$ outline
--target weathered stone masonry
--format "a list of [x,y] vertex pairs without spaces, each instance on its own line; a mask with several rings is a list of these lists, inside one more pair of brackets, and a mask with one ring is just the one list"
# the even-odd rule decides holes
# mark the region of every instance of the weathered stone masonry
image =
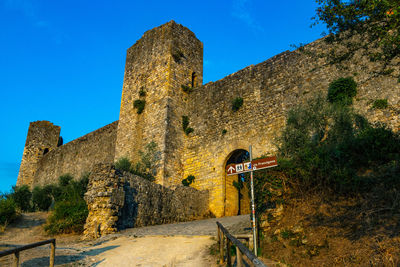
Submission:
[[[209,190],[209,208],[216,216],[235,215],[238,210],[238,198],[236,189],[232,185],[235,176],[226,177],[224,170],[229,156],[239,149],[247,150],[249,145],[253,145],[253,157],[275,153],[274,142],[285,122],[285,115],[289,109],[318,92],[326,94],[329,83],[338,78],[352,76],[358,82],[358,91],[353,107],[373,122],[383,122],[396,132],[400,126],[400,84],[398,80],[400,73],[398,67],[389,75],[376,75],[371,72],[379,68],[379,62],[371,62],[367,56],[358,55],[350,62],[340,64],[328,64],[323,57],[314,57],[298,51],[284,52],[262,63],[245,68],[218,81],[202,85],[203,45],[190,30],[172,21],[147,32],[127,51],[127,55],[119,121],[112,124],[87,139],[88,147],[76,140],[57,148],[59,127],[47,123],[49,138],[42,138],[40,134],[30,134],[42,131],[30,127],[17,184],[42,184],[56,179],[60,174],[68,172],[78,175],[82,172],[91,170],[95,162],[111,163],[124,155],[134,162],[138,161],[138,151],[151,141],[156,141],[162,154],[156,179],[157,183],[174,189],[188,175],[193,175],[197,178],[192,186],[198,190]],[[329,45],[322,38],[306,46],[306,50],[317,53],[329,50]],[[387,98],[389,107],[383,110],[372,109],[372,101]],[[186,135],[182,128],[182,116],[188,116],[193,133]],[[245,103],[237,112],[231,111],[232,99],[242,97]],[[138,114],[132,103],[139,99],[146,102],[143,114]],[[182,91],[182,85],[194,88],[190,93]],[[45,156],[40,153],[45,147],[49,149]],[[77,161],[72,155],[77,152],[78,157]]]

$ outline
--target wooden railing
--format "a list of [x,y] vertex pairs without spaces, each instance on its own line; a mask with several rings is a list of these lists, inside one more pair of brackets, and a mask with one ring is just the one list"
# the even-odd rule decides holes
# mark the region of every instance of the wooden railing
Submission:
[[9,255],[14,254],[14,261],[13,265],[14,267],[18,267],[19,266],[20,252],[25,250],[34,248],[40,246],[45,245],[50,243],[51,245],[50,259],[50,263],[49,265],[50,267],[54,267],[55,253],[56,239],[50,239],[48,240],[42,241],[26,245],[11,249],[2,251],[0,251],[0,257],[6,256]]
[[238,239],[234,237],[218,222],[216,222],[218,227],[218,233],[217,231],[220,256],[220,264],[224,264],[224,236],[227,238],[225,243],[226,247],[226,254],[227,266],[232,267],[231,254],[231,245],[233,244],[236,248],[236,256],[237,266],[240,267],[244,266],[243,256],[244,254],[252,264],[257,267],[266,267],[266,265],[260,260],[242,243]]

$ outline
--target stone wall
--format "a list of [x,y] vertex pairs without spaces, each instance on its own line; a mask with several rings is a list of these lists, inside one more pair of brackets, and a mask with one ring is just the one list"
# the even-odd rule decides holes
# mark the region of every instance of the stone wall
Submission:
[[[182,165],[178,150],[183,147],[183,134],[181,130],[181,119],[185,112],[186,105],[185,100],[186,94],[181,90],[181,85],[192,86],[192,77],[196,77],[193,85],[202,84],[202,73],[203,63],[202,59],[203,45],[190,30],[172,21],[148,31],[127,51],[123,89],[121,100],[120,118],[116,148],[115,159],[126,157],[136,163],[139,151],[144,149],[145,145],[152,141],[156,142],[162,154],[156,178],[157,183],[167,186],[176,184],[176,179],[182,175]],[[138,114],[134,104],[135,100],[145,101],[145,107],[142,113]]]
[[209,217],[210,215],[208,207],[208,191],[199,191],[193,188],[189,187],[180,186],[173,190],[146,180],[138,176],[116,170],[111,164],[98,164],[93,168],[89,179],[88,190],[85,195],[85,199],[88,205],[89,213],[85,226],[85,237],[96,238],[102,235],[112,233],[125,228],[186,221]]
[[37,121],[35,122],[31,122],[29,126],[27,137],[25,145],[19,173],[17,180],[17,185],[27,185],[32,188],[34,186],[35,182],[34,178],[43,157],[54,149],[56,149],[58,145],[59,140],[59,136],[61,128],[48,121]]
[[34,185],[43,185],[51,183],[56,183],[59,176],[68,173],[72,175],[77,179],[81,177],[83,173],[90,172],[93,165],[100,163],[113,163],[114,157],[116,133],[118,125],[118,120],[112,123],[79,138],[54,149],[43,156],[38,165],[34,178]]
[[[398,80],[400,73],[398,68],[390,75],[377,75],[372,71],[380,67],[378,62],[369,62],[369,58],[360,56],[343,66],[339,64],[328,64],[323,57],[314,58],[307,53],[295,52],[285,52],[257,65],[247,67],[216,82],[212,82],[195,89],[189,96],[189,115],[194,132],[185,138],[185,147],[182,160],[184,173],[182,178],[191,175],[196,176],[195,188],[210,190],[210,209],[218,216],[237,214],[237,206],[228,208],[225,201],[231,193],[237,195],[237,191],[232,185],[232,179],[238,179],[234,176],[225,177],[225,168],[226,162],[232,152],[238,149],[248,150],[248,145],[253,145],[253,157],[275,154],[276,148],[276,139],[284,125],[287,111],[296,105],[307,100],[311,96],[318,92],[326,96],[329,83],[338,78],[352,76],[358,84],[358,92],[354,102],[354,108],[373,122],[379,121],[385,123],[396,132],[400,128],[400,84]],[[322,52],[328,49],[327,45],[323,40],[319,40],[306,47],[307,51],[316,52]],[[383,98],[387,98],[389,105],[386,110],[378,110],[372,109],[372,101]],[[243,106],[236,112],[232,110],[232,100],[241,96],[244,100]],[[226,134],[221,133],[225,128]]]

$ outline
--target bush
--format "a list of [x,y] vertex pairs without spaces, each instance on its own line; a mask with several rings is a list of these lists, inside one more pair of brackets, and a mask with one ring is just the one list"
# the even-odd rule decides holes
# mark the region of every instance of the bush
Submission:
[[11,198],[4,198],[4,197],[0,199],[0,225],[6,225],[11,222],[16,218],[16,205],[13,199]]
[[85,201],[81,198],[76,200],[64,200],[56,203],[54,209],[52,213],[49,217],[47,222],[45,226],[45,230],[50,234],[73,233],[82,233],[83,231],[85,222],[88,215],[88,211],[87,206]]
[[137,109],[137,114],[141,114],[143,111],[145,107],[146,102],[144,101],[146,100],[142,100],[139,99],[135,100],[133,105],[135,106],[133,107]]
[[372,108],[377,109],[384,109],[388,107],[388,104],[387,99],[378,99],[373,102]]
[[45,230],[50,234],[71,233],[82,233],[88,212],[87,206],[83,197],[87,190],[88,180],[88,174],[84,174],[79,181],[75,181],[71,175],[66,175],[60,176],[58,186],[49,186],[46,192],[50,192],[55,201],[54,209],[49,217],[45,226]]
[[182,90],[186,93],[188,93],[192,92],[193,89],[194,88],[186,85],[181,85]]
[[352,103],[352,99],[357,93],[357,84],[352,77],[349,77],[345,78],[340,78],[330,83],[328,90],[328,101],[332,103],[337,103],[345,105],[349,105]]
[[139,151],[139,154],[140,160],[131,170],[131,172],[146,179],[150,181],[154,181],[156,176],[159,165],[159,161],[161,158],[161,153],[158,149],[158,148],[157,144],[153,141],[146,145],[144,153],[143,151]]
[[189,117],[187,116],[182,116],[182,127],[186,135],[188,135],[194,131],[194,129],[187,126],[189,126]]
[[243,99],[242,97],[238,97],[233,100],[232,101],[232,109],[233,111],[237,111],[242,107],[243,103]]
[[13,192],[9,195],[13,200],[17,208],[21,210],[22,211],[29,211],[31,208],[31,198],[32,194],[28,186],[27,185],[24,185],[20,186],[13,186],[12,189]]
[[115,167],[117,170],[124,171],[128,172],[131,171],[131,163],[127,157],[120,157],[115,163]]
[[51,205],[53,200],[52,196],[53,190],[53,186],[49,185],[48,185],[44,187],[37,186],[33,189],[32,194],[32,199],[33,205],[35,209],[43,211],[47,211]]
[[182,184],[185,186],[190,186],[190,184],[192,184],[194,182],[195,178],[196,177],[192,175],[188,175],[185,179],[182,180]]
[[365,170],[369,169],[373,170],[392,161],[399,162],[400,158],[400,137],[382,125],[370,125],[365,118],[354,113],[349,107],[332,105],[323,101],[322,97],[317,97],[305,105],[297,107],[289,112],[286,126],[282,133],[279,146],[280,156],[280,167],[286,176],[306,190],[316,187],[332,190],[339,193],[354,192],[361,190],[369,190],[379,182],[387,183],[387,181],[379,181],[375,179],[364,179],[360,176]]

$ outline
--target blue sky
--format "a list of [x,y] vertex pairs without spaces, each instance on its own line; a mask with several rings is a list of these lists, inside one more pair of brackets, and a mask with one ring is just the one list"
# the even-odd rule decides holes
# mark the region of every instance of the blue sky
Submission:
[[290,44],[308,43],[321,37],[322,26],[310,28],[316,5],[314,0],[300,1],[291,0],[281,1],[258,0],[182,1],[158,1],[115,0],[111,1],[99,0],[94,1],[80,0],[0,0],[0,88],[2,104],[0,106],[1,115],[0,148],[0,192],[8,191],[16,182],[28,128],[29,122],[39,120],[48,120],[61,127],[61,134],[65,143],[101,127],[118,119],[126,51],[147,30],[173,20],[191,29],[204,44],[204,83],[220,79],[249,65],[259,63],[285,50],[291,50]]

